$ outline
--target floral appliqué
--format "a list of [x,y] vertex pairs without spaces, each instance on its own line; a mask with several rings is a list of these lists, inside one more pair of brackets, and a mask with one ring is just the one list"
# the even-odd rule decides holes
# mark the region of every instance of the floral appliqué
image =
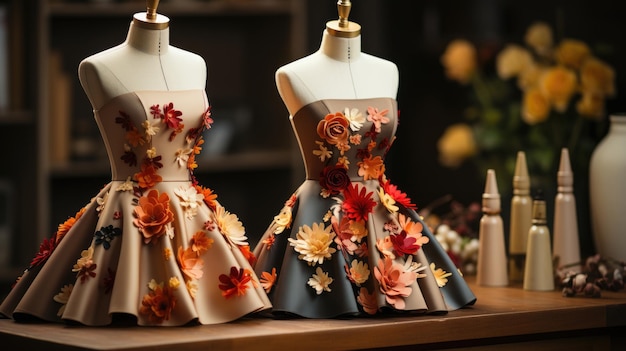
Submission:
[[172,312],[176,305],[176,299],[173,293],[175,289],[168,284],[164,286],[164,282],[158,283],[153,278],[148,285],[150,292],[143,296],[139,312],[143,315],[147,316],[150,322],[156,324],[160,324],[167,320],[171,317]]

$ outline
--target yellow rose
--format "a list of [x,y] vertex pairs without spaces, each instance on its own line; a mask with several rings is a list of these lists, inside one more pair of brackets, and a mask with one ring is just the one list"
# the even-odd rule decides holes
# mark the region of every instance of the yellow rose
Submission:
[[523,120],[529,125],[533,125],[544,121],[548,118],[550,110],[550,106],[549,102],[540,89],[535,87],[530,89],[525,92],[523,97],[522,116]]
[[546,71],[538,65],[533,62],[533,63],[529,65],[523,70],[519,74],[517,83],[519,88],[524,91],[531,87],[538,85],[541,77]]
[[615,76],[614,70],[607,64],[596,58],[591,57],[583,62],[580,73],[581,84],[581,88],[584,93],[603,96],[613,96],[615,92],[614,82]]
[[587,59],[591,54],[589,47],[583,42],[578,40],[572,39],[564,39],[557,48],[555,54],[555,58],[557,62],[568,67],[578,70],[581,66],[585,59]]
[[457,39],[450,42],[441,58],[441,62],[445,69],[448,78],[459,82],[467,85],[476,69],[477,64],[476,51],[475,47],[468,40]]
[[542,91],[545,96],[559,112],[565,111],[570,99],[577,89],[577,78],[574,72],[562,66],[557,66],[549,69],[541,78],[541,85]]
[[604,104],[605,102],[603,96],[591,94],[592,93],[583,93],[582,97],[578,102],[576,106],[577,112],[582,116],[594,120],[600,120],[604,115]]
[[508,79],[519,75],[519,74],[533,65],[533,59],[529,51],[520,46],[512,44],[513,45],[507,45],[499,54],[496,59],[496,66],[499,77],[503,79]]
[[540,55],[545,56],[549,54],[552,48],[553,44],[553,37],[551,28],[545,23],[541,22],[537,22],[530,26],[527,31],[524,39],[527,45],[536,51]]
[[466,159],[475,155],[477,151],[477,148],[471,128],[466,124],[458,123],[447,127],[440,139],[438,141],[437,146],[439,153],[439,158],[442,165],[449,167],[458,167]]

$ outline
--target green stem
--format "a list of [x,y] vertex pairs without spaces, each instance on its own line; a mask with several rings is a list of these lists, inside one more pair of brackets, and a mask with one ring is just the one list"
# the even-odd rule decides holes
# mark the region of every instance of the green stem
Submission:
[[472,82],[477,98],[483,107],[488,108],[492,108],[492,101],[490,92],[479,73],[475,73],[472,78]]
[[579,116],[577,116],[576,121],[574,124],[573,129],[572,129],[569,141],[568,146],[567,146],[570,152],[573,152],[580,138],[581,133],[583,128],[583,118]]

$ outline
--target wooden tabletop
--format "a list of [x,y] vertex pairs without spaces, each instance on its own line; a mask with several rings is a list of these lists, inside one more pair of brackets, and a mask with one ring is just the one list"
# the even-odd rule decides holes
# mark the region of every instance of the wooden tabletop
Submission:
[[[246,318],[228,324],[161,328],[157,327],[95,327],[73,326],[46,323],[36,324],[22,324],[6,319],[0,320],[0,344],[4,350],[12,349],[37,350],[195,350],[328,350],[400,348],[405,345],[422,345],[421,349],[491,344],[501,342],[537,340],[537,336],[571,337],[581,335],[595,335],[604,331],[626,332],[626,292],[602,292],[602,298],[563,297],[559,291],[543,292],[526,291],[517,285],[499,288],[477,286],[470,277],[468,281],[478,299],[474,306],[439,316],[429,315],[402,317],[310,320],[306,319],[278,320],[263,318]],[[612,338],[604,345],[613,350]]]

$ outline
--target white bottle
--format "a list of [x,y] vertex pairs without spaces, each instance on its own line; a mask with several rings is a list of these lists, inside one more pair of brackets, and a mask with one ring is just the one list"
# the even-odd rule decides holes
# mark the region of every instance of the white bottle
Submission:
[[558,267],[565,267],[569,270],[576,272],[581,272],[581,267],[580,248],[576,204],[575,197],[573,193],[573,175],[570,163],[569,153],[567,148],[563,148],[561,152],[560,166],[557,175],[557,183],[558,187],[555,199],[553,238],[553,258]]
[[554,290],[554,277],[550,238],[550,232],[547,226],[546,215],[546,204],[542,194],[538,194],[533,201],[533,214],[532,225],[529,231],[523,285],[524,290],[547,291]]
[[483,215],[480,221],[479,232],[479,247],[477,263],[477,284],[485,286],[504,286],[508,285],[507,261],[506,256],[503,223],[500,213],[501,209],[501,202],[496,180],[495,171],[492,169],[488,169],[485,188],[482,198],[482,207]]
[[532,198],[530,195],[530,178],[528,172],[525,152],[519,151],[517,155],[515,171],[513,179],[513,195],[511,201],[510,220],[509,243],[509,276],[510,280],[519,282],[523,281],[528,235],[532,222]]

